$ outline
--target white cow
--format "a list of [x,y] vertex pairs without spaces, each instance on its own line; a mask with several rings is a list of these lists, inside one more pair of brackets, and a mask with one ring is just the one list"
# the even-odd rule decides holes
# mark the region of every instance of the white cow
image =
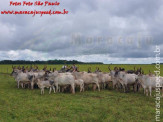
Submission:
[[100,91],[99,80],[97,77],[97,74],[84,72],[74,72],[72,73],[76,80],[77,79],[82,79],[84,81],[84,85],[95,84],[97,85],[99,91]]
[[111,80],[113,85],[113,89],[117,86],[118,89],[118,82],[119,84],[116,72],[113,70],[110,71]]
[[13,72],[11,74],[15,79],[17,82],[18,89],[20,84],[21,84],[22,88],[24,88],[23,84],[25,84],[30,83],[31,85],[31,89],[33,89],[34,81],[34,76],[30,74],[26,73],[24,73],[20,70],[16,69],[13,69]]
[[125,72],[122,71],[118,72],[118,79],[122,86],[123,86],[124,90],[125,93],[126,91],[127,85],[134,85],[136,82],[136,80],[138,76],[135,74],[128,74]]
[[[151,76],[147,75],[139,75],[138,78],[138,82],[140,83],[144,90],[144,95],[145,93],[148,97],[148,89],[150,93],[150,97],[151,96],[152,90],[152,88],[156,88],[156,77]],[[163,79],[161,76],[160,79],[160,87],[163,87]],[[163,93],[163,90],[162,88],[162,92]],[[162,93],[162,96],[163,96],[163,94]]]
[[39,71],[33,72],[35,71],[29,71],[31,72],[26,72],[26,74],[34,76],[34,80],[32,82],[31,88],[33,89],[34,88],[34,84],[36,84],[37,80],[38,79],[42,79],[44,77],[45,73],[45,71]]
[[75,86],[79,86],[80,88],[80,92],[84,91],[84,81],[81,79],[76,79],[75,82]]
[[75,80],[74,76],[70,74],[62,73],[55,72],[51,74],[48,74],[48,78],[50,81],[54,81],[54,83],[56,87],[56,91],[58,92],[59,85],[60,86],[65,86],[70,85],[72,89],[72,92],[74,95],[75,91]]
[[111,83],[111,76],[107,73],[97,72],[99,73],[96,73],[99,80],[99,85],[100,83],[102,87],[104,90],[107,83],[108,85],[110,81]]

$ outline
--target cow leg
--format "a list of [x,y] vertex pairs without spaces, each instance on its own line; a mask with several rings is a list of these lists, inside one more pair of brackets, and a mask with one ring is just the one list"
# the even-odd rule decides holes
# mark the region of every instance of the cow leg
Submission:
[[83,85],[81,85],[81,93],[83,90]]
[[104,90],[106,87],[106,83],[103,84]]
[[100,84],[100,89],[103,89],[103,83]]
[[56,92],[58,92],[58,84],[56,84]]
[[93,91],[97,90],[96,89],[96,84],[93,84]]
[[124,84],[124,91],[126,94],[127,90],[127,85]]
[[144,93],[146,96],[146,88],[144,88]]
[[115,86],[113,82],[113,89],[115,89]]
[[89,86],[89,84],[86,84],[85,87],[86,90],[88,90]]
[[42,91],[43,91],[41,87],[41,94],[42,96]]
[[28,82],[28,88],[29,90],[29,85],[30,85]]
[[114,84],[114,88],[112,89],[118,90],[119,88],[118,89],[118,84]]
[[127,91],[126,89],[127,92],[130,91],[130,85],[126,85],[127,87]]
[[34,83],[32,81],[31,83],[31,89],[35,88],[34,87]]
[[135,83],[133,86],[133,90],[135,93]]
[[115,82],[111,82],[113,83],[113,89],[115,89],[116,85],[116,83]]
[[74,84],[71,84],[72,92],[74,95],[75,93],[75,89]]
[[137,88],[137,84],[135,83],[133,87],[134,92],[138,91],[136,90]]
[[124,89],[124,84],[122,84],[118,82],[119,83],[116,83],[117,90],[118,89]]
[[73,91],[71,85],[70,88],[69,87],[71,94]]
[[104,83],[101,84],[102,87],[100,88],[104,89]]
[[100,89],[103,89],[102,83],[98,84],[100,85]]
[[139,89],[139,84],[137,84],[136,86],[136,90],[138,93]]
[[146,89],[146,96],[148,96],[148,89]]
[[82,85],[80,85],[80,92],[82,92]]
[[21,87],[24,88],[23,83],[21,83]]
[[[65,86],[60,87],[58,88],[61,89],[61,92],[64,92],[65,88]],[[60,90],[59,91],[60,93]]]
[[44,95],[44,88],[42,90]]
[[98,87],[98,91],[100,91],[100,87],[98,83],[96,83],[97,87]]
[[126,87],[124,83],[123,85],[122,85],[124,89],[124,94],[126,91]]
[[139,84],[135,84],[137,85],[134,87],[136,87],[135,91],[138,92],[139,90]]
[[53,85],[52,89],[53,88],[55,94],[55,87]]
[[83,86],[83,93],[85,89],[84,88],[84,83]]
[[115,89],[118,89],[116,90],[121,89],[122,89],[123,85],[122,88],[120,83],[116,83],[115,85]]
[[149,87],[150,96],[152,96],[151,93],[152,93],[152,89],[153,88]]
[[49,94],[51,94],[51,92],[52,88],[50,86]]

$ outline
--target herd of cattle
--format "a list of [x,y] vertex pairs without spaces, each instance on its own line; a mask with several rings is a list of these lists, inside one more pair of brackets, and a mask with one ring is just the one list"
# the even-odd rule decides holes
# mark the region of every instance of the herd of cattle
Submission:
[[[120,68],[115,67],[112,71],[109,66],[108,68],[109,72],[101,72],[97,67],[95,72],[91,72],[90,68],[89,67],[88,72],[66,72],[63,70],[58,71],[54,69],[52,70],[54,71],[48,70],[47,71],[47,67],[44,67],[43,70],[39,70],[37,66],[29,68],[24,68],[24,66],[22,67],[18,66],[20,67],[13,67],[12,66],[13,70],[11,74],[15,79],[17,83],[17,87],[22,86],[20,87],[25,88],[27,87],[33,89],[38,86],[41,90],[41,94],[44,94],[44,90],[45,88],[49,88],[49,95],[53,89],[54,92],[63,92],[68,91],[73,93],[74,94],[77,86],[78,87],[80,88],[80,92],[82,92],[87,89],[91,84],[94,91],[97,87],[99,92],[101,90],[99,89],[104,89],[110,87],[109,83],[112,83],[113,88],[116,89],[123,89],[125,93],[126,92],[129,91],[131,86],[133,87],[134,92],[138,92],[140,88],[144,88],[144,94],[148,95],[149,92],[151,97],[152,89],[156,88],[156,76],[150,72],[148,72],[150,73],[145,75],[142,69],[143,68],[140,68],[132,70],[125,71],[125,70],[126,69],[118,67]],[[160,86],[162,89],[162,96],[163,94],[163,77],[160,77]]]

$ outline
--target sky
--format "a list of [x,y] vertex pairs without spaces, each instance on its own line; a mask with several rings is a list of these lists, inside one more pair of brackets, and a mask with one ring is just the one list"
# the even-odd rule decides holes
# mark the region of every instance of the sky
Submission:
[[[61,3],[59,6],[40,7],[36,6],[9,6],[10,0],[0,0],[0,11],[9,10],[54,10],[52,11],[65,9],[70,12],[66,15],[43,15],[41,18],[39,14],[33,17],[30,15],[4,15],[0,14],[0,60],[49,60],[58,59],[75,60],[87,62],[102,62],[108,64],[112,63],[115,64],[147,64],[154,63],[156,54],[154,51],[157,44],[162,50],[163,48],[163,8],[163,0],[147,0],[149,1],[141,0],[96,0],[57,0]],[[163,54],[160,52],[161,63],[163,58]],[[55,0],[47,0],[50,2],[55,2]],[[32,2],[37,0],[28,0]],[[17,0],[18,2],[23,0]]]

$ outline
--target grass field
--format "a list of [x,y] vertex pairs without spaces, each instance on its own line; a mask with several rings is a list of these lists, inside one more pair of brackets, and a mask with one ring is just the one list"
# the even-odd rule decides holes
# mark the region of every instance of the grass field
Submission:
[[[39,121],[44,122],[64,122],[68,121],[91,122],[116,122],[120,121],[129,122],[139,122],[144,121],[151,122],[155,121],[155,97],[147,97],[143,95],[143,90],[137,93],[131,92],[127,93],[123,93],[122,91],[113,90],[111,87],[109,90],[95,91],[89,90],[82,93],[77,92],[73,95],[69,93],[64,93],[48,94],[48,90],[45,90],[45,95],[40,96],[40,90],[38,89],[33,90],[27,89],[17,89],[16,83],[12,77],[6,74],[0,74],[0,122],[31,122],[35,122]],[[11,70],[11,65],[0,65],[0,72],[6,73],[10,73],[12,69]],[[141,66],[144,70],[146,74],[150,68],[151,71],[155,70],[154,65],[136,65],[137,68]],[[100,69],[105,72],[109,71],[108,70],[106,65],[99,65]],[[87,70],[88,65],[79,65],[81,71]],[[128,69],[133,68],[133,65],[118,65]],[[48,65],[48,67],[57,67],[57,69],[60,69],[61,65],[51,66],[53,65]],[[161,104],[161,116],[163,116],[162,110],[163,105]],[[91,65],[94,70],[97,65]],[[43,67],[42,65],[39,65],[39,69]],[[111,68],[112,68],[116,65],[112,65]],[[163,102],[163,99],[161,99],[161,103]],[[8,71],[5,69],[8,68]]]
[[[99,67],[101,71],[102,70],[104,72],[108,72],[108,66],[110,66],[112,70],[113,68],[114,70],[115,65],[117,67],[122,67],[126,69],[124,70],[130,70],[134,68],[135,65],[136,68],[140,68],[140,66],[143,70],[145,74],[149,73],[149,69],[152,72],[156,70],[154,63],[153,65],[149,64],[143,64],[145,65],[139,64],[133,65],[132,63],[131,65],[125,64],[114,64],[110,65],[106,64],[107,65],[103,64],[93,64],[89,65],[87,64],[84,64],[80,65],[76,65],[78,66],[80,71],[87,71],[89,66],[90,67],[92,68],[92,71],[95,71],[96,67]],[[11,73],[12,71],[12,65],[0,65],[0,72],[3,73]],[[55,68],[58,70],[60,70],[63,65],[46,65],[48,69],[56,67]],[[40,68],[38,69],[43,69],[44,65],[36,65]],[[161,70],[161,76],[163,76],[163,72]],[[31,66],[29,65],[19,65],[22,66]],[[161,69],[163,68],[163,65],[160,65]],[[16,66],[20,66],[18,65],[13,65]],[[71,66],[70,64],[69,66]]]

